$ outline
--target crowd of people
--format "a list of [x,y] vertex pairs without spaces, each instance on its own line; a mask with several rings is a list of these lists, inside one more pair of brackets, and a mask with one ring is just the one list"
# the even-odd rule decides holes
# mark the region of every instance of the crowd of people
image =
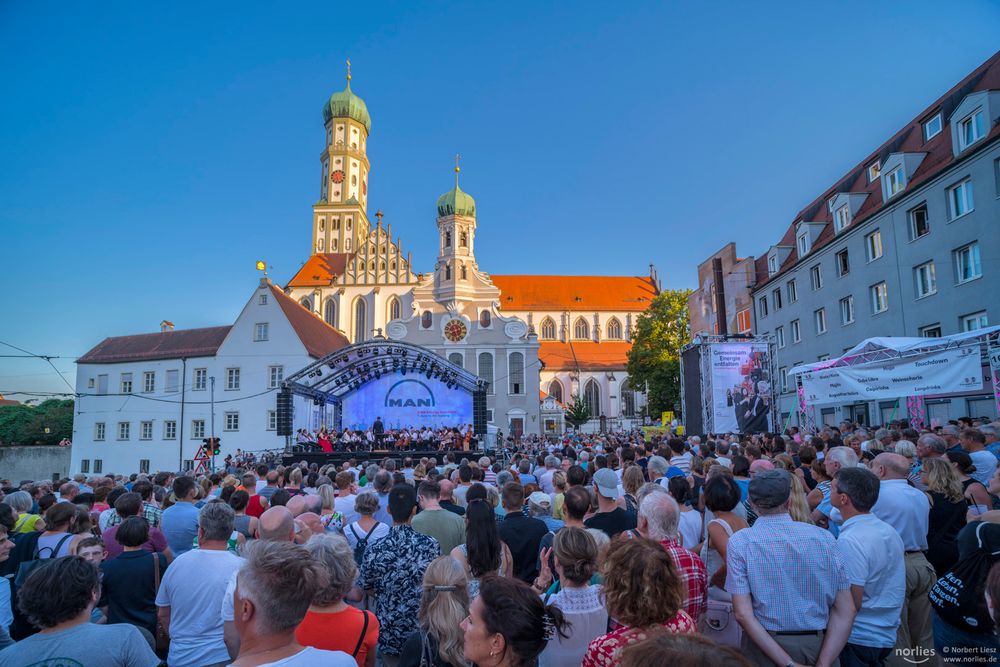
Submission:
[[527,440],[496,457],[411,457],[331,464],[260,465],[227,473],[81,476],[58,483],[0,480],[0,667],[55,664],[199,667],[222,665],[310,665],[412,667],[733,665],[994,665],[1000,663],[1000,527],[997,425],[964,420],[935,429],[911,429],[905,422],[870,431],[849,423],[806,434],[700,437],[628,432]]

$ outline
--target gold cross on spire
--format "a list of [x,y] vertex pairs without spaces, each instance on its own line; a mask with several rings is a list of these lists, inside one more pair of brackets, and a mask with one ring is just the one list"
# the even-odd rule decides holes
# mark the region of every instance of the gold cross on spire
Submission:
[[460,172],[460,165],[459,165],[461,158],[460,154],[455,154],[455,166],[454,170],[456,175],[456,188],[458,185],[458,175]]
[[351,79],[351,62],[348,57],[347,61],[346,59],[347,73],[346,78],[349,83]]

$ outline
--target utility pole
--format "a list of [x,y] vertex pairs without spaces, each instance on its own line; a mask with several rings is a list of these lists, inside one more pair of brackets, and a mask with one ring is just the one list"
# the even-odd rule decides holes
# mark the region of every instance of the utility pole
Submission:
[[211,424],[211,438],[210,442],[212,443],[212,459],[211,472],[215,472],[215,456],[214,452],[215,426],[214,396],[215,382],[215,376],[210,376],[211,391],[210,395],[211,407],[211,416],[210,420]]

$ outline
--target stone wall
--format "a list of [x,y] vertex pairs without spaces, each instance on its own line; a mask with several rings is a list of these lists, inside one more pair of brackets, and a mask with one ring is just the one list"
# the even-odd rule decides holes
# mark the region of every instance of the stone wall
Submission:
[[10,479],[15,485],[22,480],[51,480],[55,477],[59,478],[67,476],[69,471],[71,448],[55,446],[1,446],[0,451],[0,478]]

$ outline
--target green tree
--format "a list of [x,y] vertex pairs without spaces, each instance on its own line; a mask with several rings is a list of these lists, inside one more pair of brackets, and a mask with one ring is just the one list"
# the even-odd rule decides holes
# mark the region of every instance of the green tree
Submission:
[[658,416],[663,410],[673,410],[675,405],[680,403],[680,388],[679,355],[681,347],[690,341],[688,300],[691,290],[664,290],[653,300],[649,308],[638,318],[631,348],[628,354],[627,370],[633,387],[639,388],[645,384],[648,388],[648,403],[650,416]]
[[[65,438],[72,438],[73,412],[74,402],[70,400],[49,399],[34,407],[25,405],[5,406],[0,407],[0,445],[55,445]],[[48,433],[44,432],[47,427]]]
[[565,413],[564,418],[566,422],[577,428],[586,423],[591,417],[588,406],[583,402],[579,396],[575,396],[572,404],[567,407]]

